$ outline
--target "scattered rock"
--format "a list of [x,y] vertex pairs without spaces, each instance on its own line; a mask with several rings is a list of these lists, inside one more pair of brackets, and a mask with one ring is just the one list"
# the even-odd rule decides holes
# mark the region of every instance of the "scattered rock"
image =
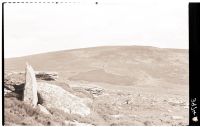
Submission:
[[45,114],[50,115],[51,113],[43,106],[39,104],[38,103],[38,107],[42,113],[43,112]]
[[175,120],[180,120],[184,118],[181,116],[172,116],[172,119]]
[[145,121],[144,124],[146,126],[152,126],[153,125],[152,122],[148,121]]
[[134,118],[134,119],[138,116],[136,115],[126,115],[122,114],[118,114],[116,115],[110,115],[110,117],[117,119],[123,119]]
[[65,112],[73,114],[77,114],[82,116],[86,116],[86,115],[90,114],[90,109],[84,102],[84,100],[74,95],[69,92],[64,90],[62,87],[58,86],[43,82],[39,82],[41,83],[38,83],[38,91],[41,96],[41,97],[43,100],[43,105],[48,108],[54,108],[62,110]]
[[169,110],[166,111],[171,112],[173,111],[169,109]]
[[178,98],[179,99],[170,98],[168,101],[169,104],[173,106],[184,106],[185,104],[186,103],[182,100]]
[[5,95],[12,92],[12,91],[4,88],[4,95]]
[[6,83],[4,83],[4,89],[11,91],[15,91],[15,90],[14,86]]
[[4,77],[5,75],[4,83],[6,84],[13,85],[17,85],[25,82],[25,75],[24,77],[25,73],[26,72],[16,72],[13,71],[9,72],[5,72]]
[[93,125],[86,123],[79,123],[79,122],[75,120],[73,121],[64,121],[64,125],[67,126],[93,126]]
[[97,87],[94,87],[90,88],[86,88],[84,89],[94,95],[98,96],[104,93],[102,92],[105,91],[101,88]]
[[27,63],[26,68],[26,76],[25,83],[24,94],[23,101],[33,106],[34,107],[36,106],[38,101],[37,90],[37,84],[34,71],[32,67]]

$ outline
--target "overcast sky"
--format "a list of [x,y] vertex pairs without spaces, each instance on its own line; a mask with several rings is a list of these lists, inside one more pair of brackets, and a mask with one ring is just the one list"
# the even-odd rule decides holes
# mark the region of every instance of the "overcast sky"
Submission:
[[94,5],[95,1],[87,1],[78,3],[56,4],[5,4],[5,58],[22,56],[39,53],[60,50],[109,45],[138,45],[153,46],[165,48],[177,48],[188,49],[188,1],[184,0],[106,0],[99,0],[99,5]]

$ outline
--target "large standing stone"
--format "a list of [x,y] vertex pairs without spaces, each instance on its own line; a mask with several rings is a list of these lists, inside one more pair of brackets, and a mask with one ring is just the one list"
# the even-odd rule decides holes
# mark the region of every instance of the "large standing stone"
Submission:
[[27,62],[26,67],[26,74],[24,93],[24,99],[23,97],[24,102],[25,102],[32,105],[34,107],[36,106],[38,101],[37,90],[37,84],[35,74],[33,69]]

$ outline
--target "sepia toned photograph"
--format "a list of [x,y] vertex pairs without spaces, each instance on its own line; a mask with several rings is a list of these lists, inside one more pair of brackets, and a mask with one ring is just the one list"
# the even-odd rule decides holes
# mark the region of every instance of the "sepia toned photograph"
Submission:
[[[61,1],[3,2],[3,11],[4,67],[4,82],[3,86],[4,98],[4,124],[8,126],[120,126],[185,126],[189,125],[189,73],[188,10],[188,1],[170,0],[166,1],[154,0],[104,0],[94,1],[92,0],[80,1],[75,0],[71,1]],[[198,121],[198,117],[194,117],[193,121]]]

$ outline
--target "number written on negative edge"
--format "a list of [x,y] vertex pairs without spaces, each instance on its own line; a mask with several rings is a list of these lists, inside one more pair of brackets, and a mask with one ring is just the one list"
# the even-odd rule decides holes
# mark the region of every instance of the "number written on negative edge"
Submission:
[[197,109],[197,104],[194,102],[196,102],[196,98],[195,98],[191,100],[191,110],[194,116],[196,116],[196,110],[194,109]]

